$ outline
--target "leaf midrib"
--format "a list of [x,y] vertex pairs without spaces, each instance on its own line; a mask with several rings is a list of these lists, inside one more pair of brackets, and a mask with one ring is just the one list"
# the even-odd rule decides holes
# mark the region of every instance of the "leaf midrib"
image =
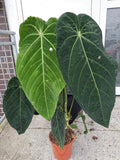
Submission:
[[[104,56],[106,54],[94,43],[85,37],[83,35],[82,38],[86,40],[91,44],[96,47],[99,51],[103,53]],[[110,59],[106,57],[109,62],[110,62]],[[112,75],[111,76],[112,78]]]
[[86,52],[82,41],[82,39],[80,35],[80,40],[84,54],[85,58],[89,68],[93,81],[98,94],[99,101],[100,105],[101,111],[103,118],[104,123],[106,124],[106,121],[105,120],[103,111],[102,106],[101,98],[98,87],[97,88],[97,84],[94,76],[90,65],[88,59],[87,54],[86,56]]
[[48,119],[50,119],[49,110],[48,112],[48,108],[47,105],[48,107],[47,102],[46,92],[45,81],[45,75],[44,62],[44,57],[43,44],[43,36],[41,34],[41,48],[42,62],[42,66],[43,80],[43,86],[44,92],[45,102],[46,106],[45,106],[47,111]]
[[[57,114],[56,114],[57,126],[57,127],[59,131],[58,132],[60,140],[60,142],[62,142],[62,138],[60,133],[59,124],[57,116]],[[59,115],[58,111],[57,109],[57,112]]]

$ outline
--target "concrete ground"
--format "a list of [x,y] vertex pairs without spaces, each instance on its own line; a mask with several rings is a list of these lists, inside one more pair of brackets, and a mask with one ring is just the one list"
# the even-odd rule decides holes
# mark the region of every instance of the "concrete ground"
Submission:
[[[120,97],[116,97],[116,101],[115,106],[112,113],[109,129],[107,129],[99,125],[94,122],[88,117],[86,115],[86,121],[89,132],[87,135],[84,135],[84,128],[81,119],[78,119],[76,123],[79,127],[79,129],[75,130],[76,135],[76,139],[74,143],[73,142],[73,147],[72,154],[70,160],[120,160]],[[31,124],[24,135],[18,135],[16,131],[7,124],[4,128],[0,134],[0,160],[55,160],[52,150],[51,145],[48,139],[48,135],[50,131],[50,122],[48,122],[41,117],[42,116],[36,115],[38,116],[34,116]]]

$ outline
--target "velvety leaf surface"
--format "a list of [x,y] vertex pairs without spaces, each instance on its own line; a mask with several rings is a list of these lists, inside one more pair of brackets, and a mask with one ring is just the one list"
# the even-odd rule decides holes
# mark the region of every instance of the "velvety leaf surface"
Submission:
[[115,86],[116,78],[117,64],[115,60],[108,56],[105,52],[102,42],[102,34],[100,28],[92,18],[84,14],[80,14],[77,16],[72,13],[65,13],[59,18],[57,26],[57,56],[62,73],[64,78],[76,100],[86,113],[95,121],[103,126],[108,127],[109,123],[110,115],[114,105],[115,99]]
[[60,94],[57,106],[57,108],[53,117],[52,116],[51,125],[52,133],[56,138],[58,141],[61,148],[63,149],[64,145],[65,135],[65,123],[66,125],[64,110],[64,92],[60,92],[62,93]]
[[39,18],[31,17],[29,17],[26,21],[21,24],[20,29],[20,41],[19,46],[20,48],[19,53],[17,58],[16,69],[17,75],[20,81],[24,91],[26,95],[38,113],[48,120],[50,120],[52,117],[54,113],[57,106],[57,102],[59,97],[60,92],[61,92],[65,85],[61,72],[59,68],[58,63],[56,56],[56,27],[57,19],[55,18],[51,18],[46,22]]
[[33,107],[25,95],[23,90],[22,89],[18,79],[16,78],[18,77],[14,77],[9,81],[7,89],[4,95],[3,104],[3,108],[7,119],[11,126],[17,130],[18,134],[24,133],[28,127],[32,119],[34,113],[34,109]]

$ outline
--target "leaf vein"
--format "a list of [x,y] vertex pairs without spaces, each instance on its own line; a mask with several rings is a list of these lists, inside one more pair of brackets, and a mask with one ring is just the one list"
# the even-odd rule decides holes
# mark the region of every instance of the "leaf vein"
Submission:
[[54,49],[56,52],[56,49],[54,45],[44,36],[43,37]]
[[104,116],[103,110],[102,107],[103,109],[102,105],[101,98],[97,84],[94,76],[89,62],[88,59],[88,57],[87,57],[85,49],[82,41],[81,36],[80,39],[83,50],[86,60],[87,63],[92,77],[95,87],[96,88],[99,99],[100,106],[102,115],[103,117],[104,123],[106,123]]

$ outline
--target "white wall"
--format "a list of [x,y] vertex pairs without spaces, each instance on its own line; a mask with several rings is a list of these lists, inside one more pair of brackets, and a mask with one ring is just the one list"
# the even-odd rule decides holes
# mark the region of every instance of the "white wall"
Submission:
[[16,32],[16,36],[17,46],[18,48],[19,38],[19,26],[20,24],[23,20],[21,9],[20,0],[5,0],[5,4],[6,10],[8,21],[9,26],[9,30]]
[[25,20],[28,16],[37,16],[43,18],[44,20],[48,20],[51,17],[56,17],[58,18],[62,13],[70,11],[71,12],[73,12],[77,14],[81,13],[85,13],[91,15],[91,0],[33,0],[22,0],[23,12]]

